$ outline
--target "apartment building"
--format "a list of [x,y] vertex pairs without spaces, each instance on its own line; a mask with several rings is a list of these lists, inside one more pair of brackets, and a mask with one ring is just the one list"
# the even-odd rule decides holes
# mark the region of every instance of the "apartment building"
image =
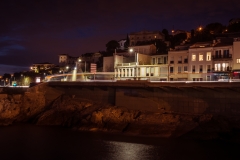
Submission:
[[168,77],[169,81],[184,81],[188,80],[189,67],[188,64],[188,50],[184,49],[185,50],[181,50],[169,51],[168,56],[169,71],[168,74],[169,74]]
[[212,42],[199,42],[201,43],[196,43],[189,48],[189,56],[188,75],[188,80],[193,81],[209,81],[213,80],[212,70],[213,66],[212,56],[213,54],[213,49]]

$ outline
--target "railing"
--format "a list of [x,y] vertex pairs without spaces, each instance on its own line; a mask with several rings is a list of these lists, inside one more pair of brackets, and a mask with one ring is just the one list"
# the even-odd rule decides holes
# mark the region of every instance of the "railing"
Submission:
[[137,62],[132,62],[130,63],[120,63],[116,65],[118,66],[133,66],[137,64]]
[[212,57],[214,60],[219,59],[231,59],[232,57],[232,55],[230,54],[228,55],[213,55]]

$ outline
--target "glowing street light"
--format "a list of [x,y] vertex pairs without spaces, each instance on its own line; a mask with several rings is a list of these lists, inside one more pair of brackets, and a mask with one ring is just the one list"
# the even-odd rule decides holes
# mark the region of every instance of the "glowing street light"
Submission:
[[[86,61],[84,61],[85,65],[85,69],[84,71],[86,74]],[[80,62],[82,62],[82,60],[80,59],[77,60]]]
[[137,58],[138,55],[137,54],[139,53],[135,52],[134,51],[132,48],[129,50],[132,54],[132,52],[136,53],[134,55],[134,59],[137,66],[138,62],[138,58],[137,60],[138,56]]

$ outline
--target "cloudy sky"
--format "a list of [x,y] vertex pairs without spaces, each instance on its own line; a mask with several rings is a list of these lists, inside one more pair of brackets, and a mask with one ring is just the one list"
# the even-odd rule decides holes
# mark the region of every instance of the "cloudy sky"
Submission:
[[78,56],[87,52],[91,52],[104,51],[106,43],[111,40],[117,40],[124,39],[128,33],[144,30],[155,31],[162,31],[164,28],[169,30],[174,29],[190,30],[196,28],[200,25],[204,26],[213,22],[219,22],[226,26],[231,18],[240,18],[240,6],[238,0],[146,0],[0,0],[0,75],[7,73],[15,73],[13,72],[28,70],[30,65],[34,63],[48,62],[57,64],[58,60],[58,54],[68,54],[74,56]]

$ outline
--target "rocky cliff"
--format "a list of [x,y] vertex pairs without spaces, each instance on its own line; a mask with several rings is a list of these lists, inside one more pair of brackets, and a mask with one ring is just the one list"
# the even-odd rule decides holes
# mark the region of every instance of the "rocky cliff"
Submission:
[[37,87],[30,88],[29,90],[21,94],[12,94],[0,93],[0,125],[8,125],[20,122],[29,122],[38,125],[49,125],[69,127],[80,130],[89,131],[100,131],[115,132],[127,134],[152,136],[169,137],[176,137],[185,136],[197,138],[203,138],[210,139],[214,138],[233,137],[234,132],[240,130],[240,118],[237,116],[227,116],[215,115],[207,113],[197,114],[185,114],[165,112],[153,112],[116,106],[104,103],[94,102],[89,99],[84,99],[76,95],[67,93],[59,88],[50,87],[46,84],[42,84]]

